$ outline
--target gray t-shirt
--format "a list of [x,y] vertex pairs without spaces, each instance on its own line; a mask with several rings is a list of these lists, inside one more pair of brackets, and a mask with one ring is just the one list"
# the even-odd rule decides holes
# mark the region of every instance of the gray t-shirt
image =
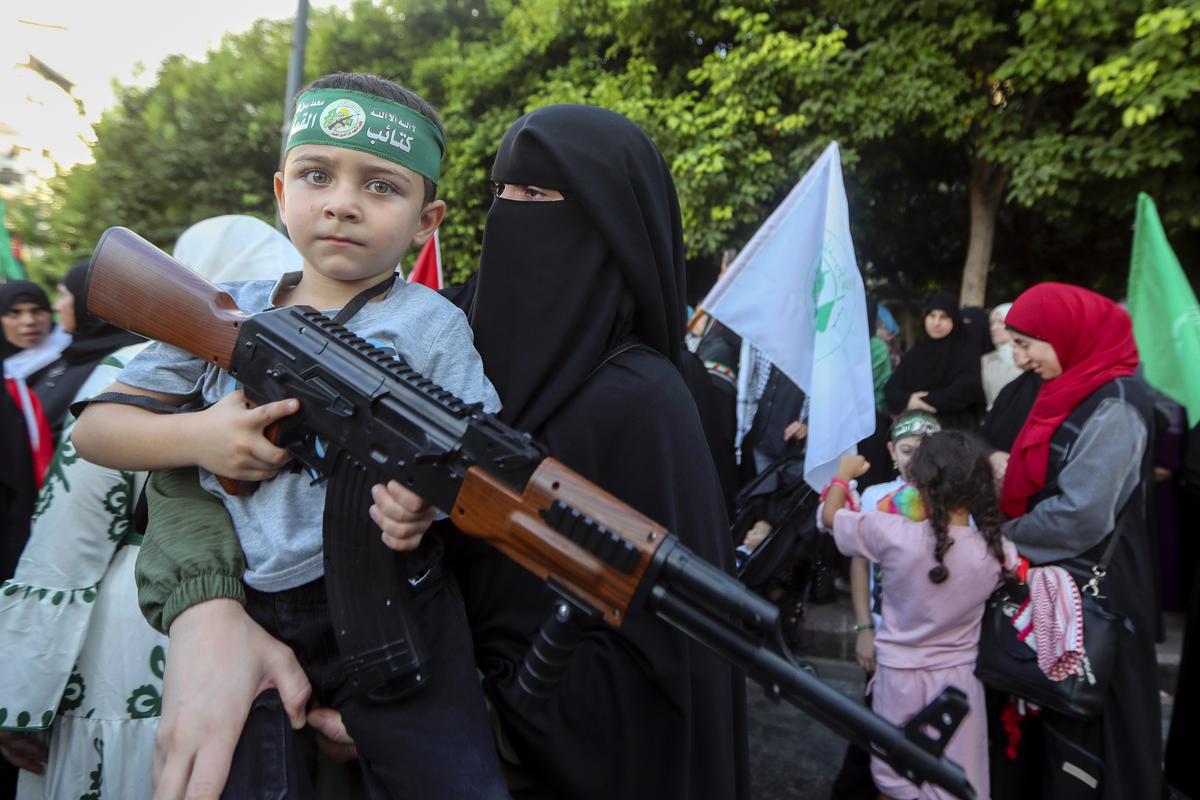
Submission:
[[[322,576],[322,518],[325,496],[324,485],[314,486],[308,473],[284,472],[265,482],[250,496],[228,496],[220,487],[215,476],[201,468],[201,482],[208,491],[221,498],[229,512],[246,557],[245,583],[260,591],[277,592],[305,584]],[[480,357],[473,346],[472,333],[462,312],[435,292],[421,285],[406,283],[398,278],[383,300],[366,304],[346,326],[377,346],[393,349],[412,367],[466,402],[482,402],[487,411],[499,411],[500,400],[484,373]],[[156,341],[135,357],[118,377],[121,382],[133,387],[179,395],[200,394],[204,404],[209,406],[237,388],[236,381],[224,371],[175,347]],[[230,282],[221,285],[245,312],[259,312],[273,307],[273,299],[280,290],[295,285],[300,273],[289,273],[277,283],[267,280]]]

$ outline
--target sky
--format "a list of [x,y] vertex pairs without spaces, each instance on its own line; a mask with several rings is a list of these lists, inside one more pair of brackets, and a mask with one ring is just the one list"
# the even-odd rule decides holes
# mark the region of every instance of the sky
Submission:
[[[0,7],[0,162],[15,144],[19,147],[20,167],[46,177],[55,162],[67,166],[88,159],[89,124],[115,102],[111,82],[145,85],[151,83],[162,59],[176,53],[200,60],[226,33],[245,31],[258,18],[282,19],[294,17],[298,0],[3,0]],[[22,65],[32,55],[75,84],[73,95],[84,102],[86,118],[80,117],[75,102],[61,90]],[[348,6],[351,0],[309,0],[310,9]]]

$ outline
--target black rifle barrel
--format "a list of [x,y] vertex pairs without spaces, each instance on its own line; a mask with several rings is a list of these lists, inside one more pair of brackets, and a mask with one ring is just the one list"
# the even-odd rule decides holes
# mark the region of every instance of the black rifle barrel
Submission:
[[661,618],[691,638],[700,642],[762,684],[849,740],[879,754],[882,758],[915,783],[923,778],[940,786],[963,800],[975,800],[975,792],[961,767],[928,751],[905,736],[903,732],[864,707],[841,694],[796,664],[704,611],[685,598],[660,585],[650,592],[647,605]]

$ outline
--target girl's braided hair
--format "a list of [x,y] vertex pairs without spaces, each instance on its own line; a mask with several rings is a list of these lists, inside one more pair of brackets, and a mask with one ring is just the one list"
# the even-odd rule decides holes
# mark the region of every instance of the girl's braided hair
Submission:
[[929,579],[935,584],[944,582],[950,574],[944,564],[944,556],[953,543],[948,536],[948,517],[951,510],[966,509],[972,516],[980,534],[984,536],[990,552],[1003,565],[1005,561],[1001,529],[1004,519],[999,509],[992,469],[985,450],[974,436],[960,431],[942,431],[934,434],[923,440],[913,457],[909,470],[911,479],[921,492],[936,539],[934,553],[939,564],[929,571]]

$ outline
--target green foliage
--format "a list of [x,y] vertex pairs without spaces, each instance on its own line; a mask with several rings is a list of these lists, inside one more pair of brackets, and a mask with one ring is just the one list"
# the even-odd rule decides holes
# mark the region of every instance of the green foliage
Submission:
[[[813,0],[785,5],[761,0],[417,0],[360,1],[345,11],[317,11],[310,18],[306,78],[336,71],[374,71],[411,87],[440,107],[450,149],[439,194],[450,205],[441,233],[448,275],[461,280],[474,271],[488,206],[491,163],[502,132],[523,112],[552,102],[604,105],[632,118],[655,138],[671,166],[678,187],[694,283],[703,283],[724,248],[741,246],[832,138],[840,141],[856,246],[869,278],[894,296],[957,280],[969,231],[968,196],[973,173],[990,175],[1005,199],[998,216],[993,284],[1009,294],[1028,282],[1052,276],[1119,285],[1127,263],[1127,231],[1137,190],[1154,193],[1182,260],[1200,247],[1196,90],[1200,82],[1200,0],[932,0]],[[47,254],[34,269],[50,276],[89,250],[103,227],[121,223],[167,247],[188,224],[211,214],[244,212],[272,218],[271,176],[276,166],[291,23],[259,21],[250,31],[228,37],[202,61],[170,59],[149,89],[122,89],[119,104],[98,124],[95,163],[58,176],[46,196],[10,206],[10,223]]]

